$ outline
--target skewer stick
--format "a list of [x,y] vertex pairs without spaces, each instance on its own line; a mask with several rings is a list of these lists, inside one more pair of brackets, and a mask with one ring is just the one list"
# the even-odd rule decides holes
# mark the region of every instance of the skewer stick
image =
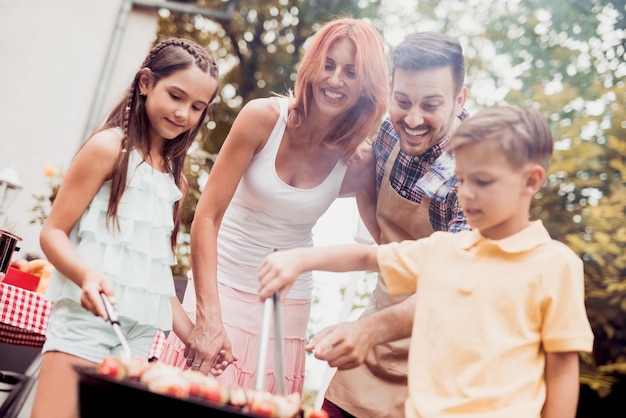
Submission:
[[264,309],[262,319],[259,352],[255,384],[255,390],[263,390],[263,386],[266,367],[266,358],[268,349],[270,321],[273,308],[273,298],[267,298],[264,303]]
[[263,386],[266,369],[266,365],[267,353],[271,322],[271,317],[273,313],[274,325],[274,356],[276,383],[276,389],[278,394],[285,394],[284,360],[283,357],[284,348],[282,319],[282,315],[280,307],[280,291],[276,291],[271,298],[265,299],[260,338],[259,356],[257,366],[255,385],[256,390],[263,390]]
[[265,300],[260,338],[259,354],[255,382],[255,390],[263,390],[264,379],[266,368],[266,363],[269,339],[269,331],[271,326],[271,321],[272,315],[274,320],[273,326],[274,330],[274,356],[276,383],[276,392],[280,394],[285,394],[284,362],[283,353],[283,340],[282,317],[279,299],[281,293],[275,292],[272,297]]
[[121,344],[123,349],[123,353],[126,357],[130,359],[132,355],[131,349],[122,331],[117,312],[116,310],[105,293],[101,292],[100,294],[108,317],[108,320],[111,324]]
[[274,350],[276,385],[277,393],[281,394],[285,394],[284,362],[283,349],[284,340],[283,339],[283,334],[282,317],[279,298],[280,296],[279,292],[275,292],[272,297],[274,310]]

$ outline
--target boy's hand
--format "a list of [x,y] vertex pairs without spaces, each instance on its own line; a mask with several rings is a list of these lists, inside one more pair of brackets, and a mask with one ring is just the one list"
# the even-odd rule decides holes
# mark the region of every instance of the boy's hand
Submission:
[[298,258],[296,255],[296,249],[289,250],[277,251],[267,256],[259,267],[259,295],[262,301],[272,296],[277,291],[281,292],[280,299],[283,301],[287,294],[300,273]]

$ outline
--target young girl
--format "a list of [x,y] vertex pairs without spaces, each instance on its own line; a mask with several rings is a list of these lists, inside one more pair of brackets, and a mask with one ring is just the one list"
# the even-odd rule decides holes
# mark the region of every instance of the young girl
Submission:
[[123,331],[127,338],[134,357],[147,357],[157,330],[173,330],[181,337],[186,337],[192,326],[176,298],[171,268],[175,261],[174,252],[187,183],[183,171],[185,157],[218,91],[218,70],[214,58],[203,48],[194,42],[183,39],[173,39],[160,43],[151,50],[135,77],[126,96],[115,107],[102,128],[86,141],[73,159],[40,236],[42,250],[55,268],[46,296],[55,301],[49,321],[32,417],[76,417],[78,413],[78,376],[72,366],[93,366],[109,354],[120,354],[120,343],[107,319],[100,292],[115,301]]
[[277,249],[312,245],[312,227],[337,197],[355,193],[365,170],[373,170],[373,164],[364,164],[354,156],[358,148],[374,130],[386,108],[389,78],[382,38],[373,26],[361,20],[344,18],[328,22],[315,34],[300,63],[293,96],[253,99],[239,113],[222,147],[197,206],[191,233],[192,266],[195,288],[190,288],[185,298],[196,296],[196,324],[188,339],[187,348],[173,336],[168,338],[161,361],[207,372],[213,367],[238,359],[217,378],[225,383],[248,388],[256,386],[256,373],[265,373],[265,390],[274,391],[276,379],[284,379],[286,393],[301,392],[303,387],[306,353],[304,348],[312,295],[312,275],[303,274],[282,306],[285,376],[274,376],[271,344],[267,370],[257,370],[263,304],[259,302],[257,270],[264,256]]

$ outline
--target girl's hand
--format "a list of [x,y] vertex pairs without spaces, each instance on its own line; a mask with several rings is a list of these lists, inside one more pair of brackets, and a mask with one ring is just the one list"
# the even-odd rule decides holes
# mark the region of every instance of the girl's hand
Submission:
[[227,359],[227,355],[226,350],[221,350],[214,365],[211,367],[210,372],[213,376],[217,376],[221,375],[224,371],[232,362],[237,361],[237,357],[232,354],[231,353],[232,357],[230,361]]
[[108,316],[104,307],[100,293],[105,293],[111,302],[115,307],[115,295],[109,279],[102,274],[94,270],[89,270],[82,282],[82,291],[80,301],[82,307],[96,315],[108,320]]
[[262,301],[272,296],[275,292],[280,291],[281,295],[280,299],[283,301],[300,273],[298,258],[296,254],[296,249],[289,250],[277,251],[267,256],[259,267],[259,280],[260,284],[259,291],[259,295]]

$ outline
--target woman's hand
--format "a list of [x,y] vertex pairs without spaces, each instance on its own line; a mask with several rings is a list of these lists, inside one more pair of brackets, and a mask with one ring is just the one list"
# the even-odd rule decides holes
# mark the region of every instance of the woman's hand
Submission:
[[187,339],[186,337],[184,354],[187,360],[187,366],[194,370],[198,370],[205,374],[220,375],[232,362],[237,361],[237,357],[232,353],[231,345],[221,322],[217,326],[211,321],[204,321],[198,318],[194,327]]

